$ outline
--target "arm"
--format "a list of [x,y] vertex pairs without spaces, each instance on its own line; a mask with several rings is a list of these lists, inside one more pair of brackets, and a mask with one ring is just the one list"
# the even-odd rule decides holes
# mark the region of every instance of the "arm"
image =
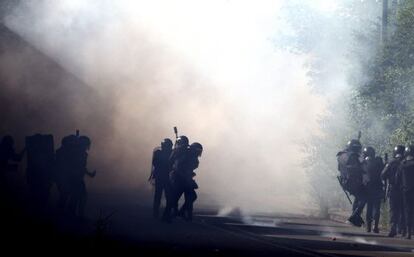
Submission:
[[88,168],[87,167],[87,160],[88,156],[87,153],[86,153],[81,156],[82,159],[80,160],[80,164],[83,170],[84,174],[85,174],[92,178],[96,176],[96,170],[92,171],[94,172],[89,172]]
[[385,166],[383,159],[381,157],[377,157],[378,162],[378,166],[379,166],[381,170],[383,170]]
[[402,178],[403,169],[400,164],[397,170],[395,176],[395,183],[398,188],[402,188],[403,187]]
[[381,173],[381,179],[385,181],[387,180],[389,176],[392,169],[391,170],[392,163],[387,163]]
[[384,201],[385,203],[387,196],[388,198],[389,188],[389,184],[388,179],[390,175],[392,168],[393,162],[390,162],[386,164],[380,176],[384,183]]
[[153,153],[152,158],[150,172],[150,177],[149,175],[148,181],[152,181],[150,180],[154,179],[154,171],[155,167],[159,160],[159,156],[157,148],[156,148]]

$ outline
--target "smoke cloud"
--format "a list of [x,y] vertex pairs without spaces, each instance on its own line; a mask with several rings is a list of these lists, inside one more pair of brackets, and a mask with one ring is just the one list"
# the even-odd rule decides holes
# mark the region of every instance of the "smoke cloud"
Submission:
[[[218,204],[257,210],[296,211],[308,208],[307,177],[300,166],[302,155],[298,143],[318,131],[317,117],[324,112],[325,100],[319,95],[313,94],[308,86],[306,63],[308,56],[277,49],[271,39],[285,28],[278,16],[283,1],[160,1],[136,1],[130,0],[106,1],[61,0],[57,1],[23,1],[4,20],[5,26],[25,40],[33,48],[11,47],[1,56],[1,67],[6,87],[1,88],[1,94],[10,106],[22,104],[31,108],[13,108],[5,118],[6,122],[2,131],[32,133],[39,131],[53,133],[57,140],[78,128],[93,139],[89,167],[99,170],[91,188],[134,188],[148,194],[147,180],[149,173],[152,150],[166,137],[174,137],[172,127],[177,126],[180,134],[188,136],[191,142],[200,142],[205,147],[196,178],[200,187],[199,204]],[[74,77],[64,80],[51,78],[61,76],[49,65],[34,61],[40,54]],[[46,87],[44,81],[52,81],[54,85]],[[16,74],[27,74],[24,81]],[[36,76],[43,76],[38,86]],[[32,84],[22,91],[22,84]]]

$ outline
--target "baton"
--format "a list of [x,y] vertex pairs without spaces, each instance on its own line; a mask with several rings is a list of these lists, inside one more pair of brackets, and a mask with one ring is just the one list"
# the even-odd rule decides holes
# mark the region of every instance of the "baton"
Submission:
[[352,200],[350,198],[348,194],[343,187],[343,185],[342,184],[339,176],[337,176],[338,182],[340,183],[341,187],[343,190],[347,198],[351,205],[353,205]]

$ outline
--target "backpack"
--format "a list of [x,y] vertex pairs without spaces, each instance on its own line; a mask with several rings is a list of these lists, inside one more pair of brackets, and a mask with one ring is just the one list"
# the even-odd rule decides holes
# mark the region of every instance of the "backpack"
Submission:
[[359,161],[359,157],[357,153],[347,152],[341,152],[337,154],[338,168],[340,174],[339,179],[340,183],[344,190],[348,191],[351,194],[355,195],[361,188],[363,184],[362,181],[363,170],[362,169],[361,162]]

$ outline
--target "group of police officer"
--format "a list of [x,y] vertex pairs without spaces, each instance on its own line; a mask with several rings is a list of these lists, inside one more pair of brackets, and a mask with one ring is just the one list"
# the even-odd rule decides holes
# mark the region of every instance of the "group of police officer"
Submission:
[[[159,211],[163,191],[165,193],[166,205],[162,217],[162,221],[169,223],[177,216],[181,217],[187,221],[191,221],[193,216],[193,205],[197,197],[196,190],[198,186],[194,178],[197,174],[193,171],[198,168],[199,164],[198,158],[201,156],[203,149],[202,145],[196,142],[189,145],[189,139],[185,136],[181,136],[177,138],[174,147],[171,140],[167,138],[161,143],[161,147],[156,148],[153,153],[151,174],[149,179],[153,184],[155,188],[153,207],[153,214],[155,218],[159,218]],[[181,208],[178,208],[179,199],[184,195],[185,200]]]
[[7,184],[6,173],[17,171],[17,163],[21,161],[25,154],[27,159],[26,172],[27,184],[29,188],[31,209],[38,212],[44,213],[48,207],[49,197],[52,185],[55,183],[59,194],[59,199],[57,205],[60,214],[68,214],[74,217],[83,218],[84,214],[87,196],[86,186],[84,180],[85,175],[92,177],[96,176],[96,171],[89,172],[87,168],[88,151],[91,145],[91,140],[86,136],[80,136],[78,131],[77,134],[67,136],[62,139],[60,148],[54,151],[53,135],[34,134],[36,135],[26,137],[24,150],[17,154],[14,148],[14,139],[10,136],[4,136],[1,141],[0,146],[0,173],[1,201],[11,204],[16,204],[10,202],[16,200],[11,191],[10,185]]
[[406,147],[401,145],[396,146],[393,151],[393,158],[389,162],[387,156],[385,156],[385,166],[382,158],[376,155],[374,147],[365,147],[361,154],[362,146],[359,140],[354,139],[349,141],[345,149],[337,154],[339,175],[338,179],[345,192],[354,196],[353,208],[352,214],[348,220],[352,224],[359,227],[363,225],[364,221],[361,216],[363,210],[366,204],[366,226],[367,232],[371,232],[372,228],[374,233],[379,233],[379,224],[381,203],[388,198],[390,209],[390,220],[391,228],[388,235],[390,237],[394,237],[399,234],[407,239],[411,239],[413,229],[414,209],[414,146],[410,145]]

